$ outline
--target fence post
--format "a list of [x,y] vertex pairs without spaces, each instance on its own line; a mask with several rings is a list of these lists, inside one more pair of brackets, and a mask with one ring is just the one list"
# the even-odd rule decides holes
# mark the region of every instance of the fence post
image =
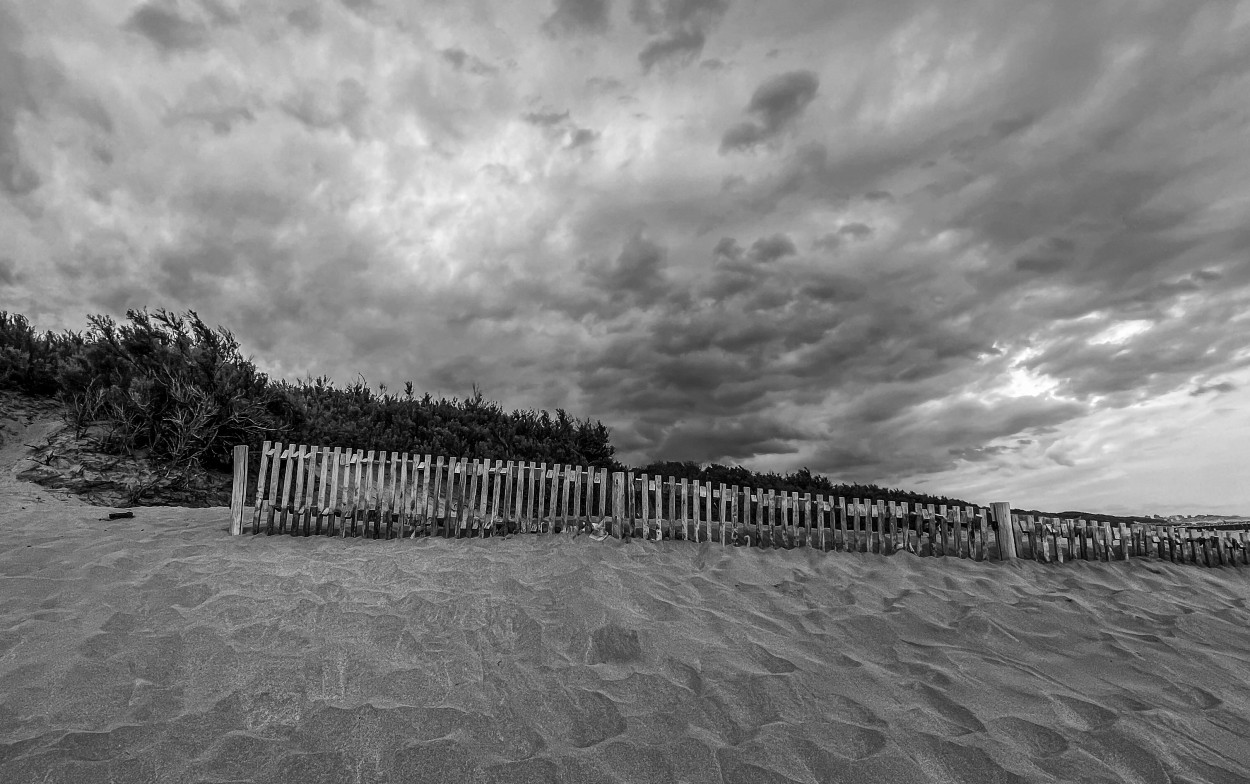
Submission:
[[625,474],[621,472],[613,472],[613,478],[611,520],[612,519],[612,534],[618,538],[624,538],[624,508]]
[[992,504],[993,513],[998,526],[998,536],[1000,559],[1005,560],[1013,560],[1017,558],[1016,543],[1009,502],[997,502]]
[[248,473],[248,445],[235,446],[233,452],[233,483],[231,501],[231,518],[230,535],[241,535],[244,511],[245,489]]

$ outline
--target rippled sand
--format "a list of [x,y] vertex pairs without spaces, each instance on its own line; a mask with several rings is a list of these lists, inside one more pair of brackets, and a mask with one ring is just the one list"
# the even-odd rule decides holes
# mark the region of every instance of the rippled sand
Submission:
[[103,510],[30,497],[0,507],[0,782],[235,782],[1245,782],[1250,775],[1250,570],[1205,569],[1154,562],[1005,565],[909,556],[724,549],[715,544],[632,542],[526,536],[480,541],[375,541],[227,535],[228,510],[138,509],[134,520],[100,522]]

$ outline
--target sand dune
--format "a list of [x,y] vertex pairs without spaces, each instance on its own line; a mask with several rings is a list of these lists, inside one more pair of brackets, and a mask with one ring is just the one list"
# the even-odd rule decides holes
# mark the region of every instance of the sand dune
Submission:
[[997,781],[1242,782],[1250,775],[1250,613],[1246,572],[1157,563],[997,564],[900,556],[736,549],[704,544],[515,536],[507,539],[386,541],[227,535],[228,509],[142,508],[132,520],[101,522],[102,509],[8,493],[0,543],[0,781],[351,782],[993,782]]

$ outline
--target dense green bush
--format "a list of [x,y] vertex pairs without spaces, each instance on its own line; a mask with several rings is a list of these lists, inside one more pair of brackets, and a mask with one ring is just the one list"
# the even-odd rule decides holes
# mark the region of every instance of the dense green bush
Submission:
[[466,400],[413,396],[410,383],[404,396],[372,391],[362,379],[342,389],[323,377],[294,384],[283,382],[281,388],[293,407],[286,432],[289,439],[298,443],[416,454],[436,454],[486,459],[518,459],[608,467],[615,466],[609,430],[599,422],[574,419],[560,409],[553,418],[548,412],[522,411],[505,412],[497,403],[487,401],[479,391]]
[[119,325],[107,316],[90,316],[87,338],[64,360],[57,375],[59,393],[80,429],[99,421],[107,425],[102,445],[109,451],[131,454],[144,451],[159,459],[185,466],[229,467],[233,445],[257,443],[282,427],[283,397],[239,350],[238,343],[226,329],[210,329],[193,310],[182,317],[159,309],[155,314],[132,310],[127,313],[130,323]]
[[56,375],[67,357],[83,345],[83,337],[73,333],[58,335],[50,332],[38,333],[22,315],[0,311],[0,388],[16,390],[37,396],[53,396],[60,390]]
[[823,475],[813,474],[806,468],[787,474],[754,472],[740,465],[732,467],[719,464],[711,464],[705,467],[691,461],[679,462],[666,461],[652,463],[634,470],[648,475],[689,479],[719,485],[746,487],[757,489],[804,493],[850,499],[854,498],[953,506],[973,505],[963,500],[884,487],[873,484],[836,484]]

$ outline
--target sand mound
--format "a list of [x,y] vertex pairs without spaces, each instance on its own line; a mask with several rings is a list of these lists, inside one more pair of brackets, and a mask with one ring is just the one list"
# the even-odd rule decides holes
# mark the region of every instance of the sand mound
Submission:
[[25,396],[9,391],[0,391],[0,466],[13,469],[6,473],[11,487],[15,480],[23,493],[32,493],[31,484],[49,491],[38,495],[45,498],[77,499],[90,504],[120,508],[130,507],[137,503],[200,507],[229,505],[231,476],[223,472],[195,471],[183,476],[171,476],[165,467],[139,456],[106,455],[95,445],[104,428],[96,426],[80,434],[66,424],[64,409],[53,401]]
[[1119,782],[1245,781],[1250,774],[1250,614],[1247,572],[1148,563],[1002,564],[895,556],[739,549],[679,542],[594,543],[587,537],[391,541],[227,535],[227,509],[139,508],[132,520],[100,522],[101,510],[57,502],[22,504],[7,496],[0,505],[0,780],[82,782],[979,782],[1052,781]]

